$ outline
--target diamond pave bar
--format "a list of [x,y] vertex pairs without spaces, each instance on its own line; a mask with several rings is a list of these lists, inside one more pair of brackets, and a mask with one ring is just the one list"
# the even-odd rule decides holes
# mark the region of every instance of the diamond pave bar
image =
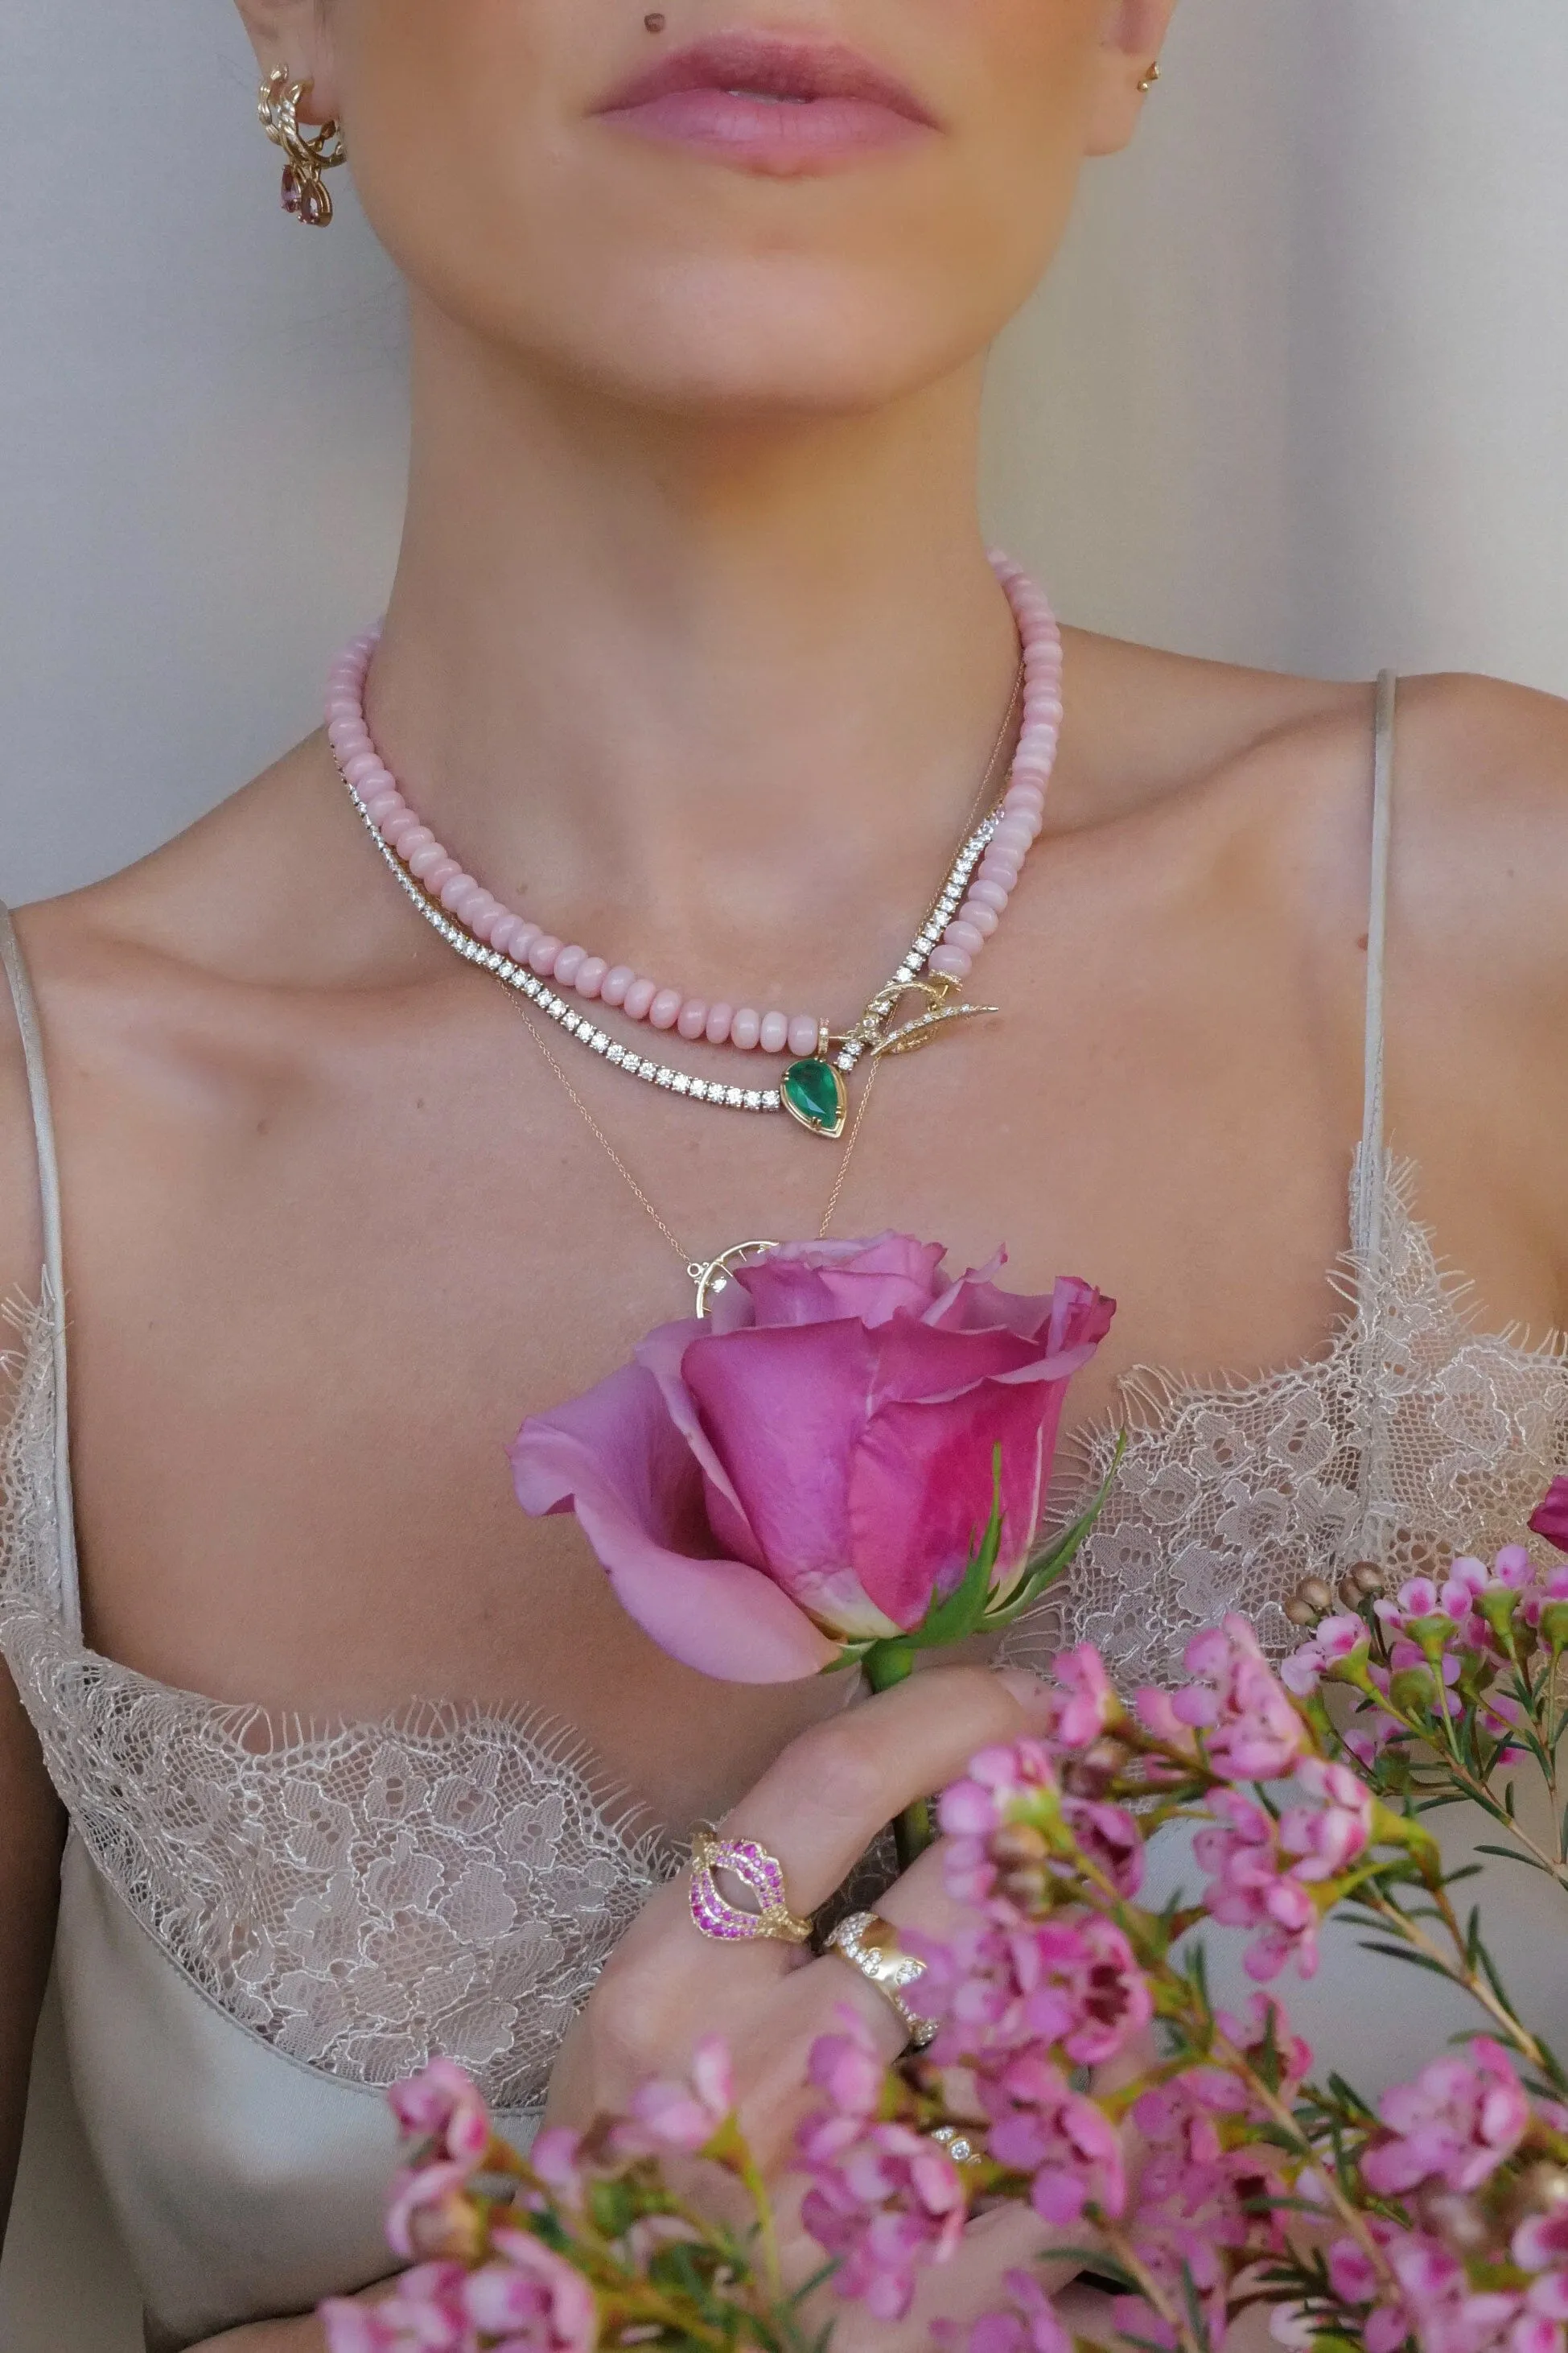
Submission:
[[[540,1011],[590,1050],[621,1071],[693,1101],[745,1112],[777,1113],[784,1109],[781,1089],[749,1090],[713,1081],[643,1056],[622,1044],[552,991],[537,974],[482,943],[428,897],[384,839],[353,785],[344,786],[376,849],[409,901],[444,941],[462,957],[521,993]],[[1000,810],[994,810],[964,844],[931,913],[895,976],[896,982],[909,987],[922,975],[1000,821]],[[847,1042],[837,1058],[837,1067],[847,1074],[854,1070],[867,1049],[862,1043]]]

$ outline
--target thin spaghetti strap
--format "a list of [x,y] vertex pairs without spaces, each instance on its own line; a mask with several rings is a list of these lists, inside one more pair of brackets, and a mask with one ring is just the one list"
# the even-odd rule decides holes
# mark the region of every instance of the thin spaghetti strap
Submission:
[[58,1165],[47,1075],[36,997],[9,910],[0,902],[0,959],[11,993],[25,1056],[37,1149],[44,1245],[44,1302],[51,1319],[54,1368],[55,1497],[62,1615],[72,1639],[81,1640],[81,1612],[69,1443],[63,1237]]
[[1355,1250],[1364,1273],[1374,1266],[1381,1249],[1386,1187],[1385,1117],[1385,969],[1394,798],[1397,676],[1385,670],[1378,680],[1375,724],[1365,1020],[1363,1124],[1356,1170]]

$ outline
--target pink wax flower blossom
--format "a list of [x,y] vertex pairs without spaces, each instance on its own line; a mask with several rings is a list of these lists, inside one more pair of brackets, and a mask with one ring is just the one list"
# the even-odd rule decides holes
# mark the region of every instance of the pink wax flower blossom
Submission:
[[1272,2051],[1279,2073],[1278,2088],[1289,2096],[1308,2076],[1313,2065],[1312,2047],[1294,2031],[1283,2006],[1272,1996],[1258,1992],[1250,1996],[1245,2019],[1225,2010],[1216,2012],[1216,2023],[1233,2046],[1258,2068],[1265,2064],[1267,2052]]
[[1270,1669],[1249,1621],[1230,1612],[1218,1628],[1195,1636],[1184,1652],[1187,1672],[1204,1680],[1171,1694],[1146,1689],[1137,1694],[1137,1713],[1147,1732],[1184,1755],[1197,1757],[1199,1733],[1209,1765],[1223,1779],[1267,1782],[1289,1773],[1308,1746],[1307,1731],[1286,1690]]
[[1063,1820],[1085,1858],[1100,1870],[1119,1895],[1130,1900],[1137,1897],[1142,1883],[1146,1859],[1144,1842],[1135,1817],[1126,1808],[1110,1803],[1069,1799],[1063,1803]]
[[465,2303],[465,2292],[470,2274],[462,2264],[454,2263],[424,2264],[404,2274],[390,2295],[373,2306],[336,2299],[328,2300],[319,2309],[330,2353],[469,2353],[475,2342]]
[[845,2031],[837,2034],[818,2037],[812,2046],[808,2065],[808,2081],[825,2093],[837,2114],[869,2118],[878,2113],[885,2078],[884,2060],[859,2014],[844,2004],[837,2012]]
[[796,1680],[833,1665],[847,1645],[908,1635],[958,1585],[993,1516],[999,1449],[1003,1532],[991,1592],[1000,1601],[1020,1582],[1036,1540],[1068,1382],[1092,1356],[1110,1324],[1114,1305],[1084,1282],[1063,1278],[1049,1297],[1024,1298],[1000,1290],[987,1271],[948,1279],[942,1248],[890,1232],[872,1241],[789,1245],[739,1271],[715,1299],[710,1320],[665,1324],[638,1345],[635,1361],[574,1402],[528,1420],[510,1451],[518,1499],[531,1514],[574,1510],[624,1606],[663,1649],[686,1664],[724,1680],[759,1683]]
[[1051,1667],[1057,1695],[1050,1732],[1051,1746],[1064,1751],[1085,1751],[1121,1717],[1121,1704],[1098,1650],[1087,1643],[1058,1655]]
[[1303,1759],[1295,1775],[1295,1788],[1322,1801],[1318,1808],[1295,1807],[1285,1810],[1279,1820],[1279,1841],[1284,1852],[1298,1858],[1292,1865],[1292,1876],[1304,1883],[1320,1883],[1341,1877],[1370,1845],[1374,1812],[1373,1796],[1357,1776],[1347,1767],[1314,1757]]
[[808,2184],[801,2212],[807,2231],[839,2265],[835,2283],[838,2295],[861,2303],[877,2320],[900,2320],[910,2309],[920,2269],[949,2261],[957,2251],[967,2218],[967,2200],[959,2171],[942,2147],[902,2124],[873,2121],[884,2078],[884,2063],[864,2021],[846,2009],[844,2033],[818,2039],[811,2053],[811,2080],[828,2094],[829,2107],[803,2120],[796,2136],[796,2158]]
[[1037,2277],[1019,2270],[1007,2273],[1004,2283],[1011,2301],[1009,2307],[982,2315],[973,2325],[965,2341],[952,2323],[936,2322],[931,2329],[932,2338],[947,2353],[963,2344],[965,2353],[1073,2353],[1073,2339],[1056,2314],[1054,2304]]
[[1477,2190],[1520,2146],[1531,2122],[1529,2102],[1505,2051],[1488,2038],[1476,2038],[1467,2056],[1444,2056],[1425,2068],[1413,2084],[1396,2086],[1384,2095],[1378,2110],[1389,2137],[1371,2146],[1362,2157],[1362,2172],[1369,2186],[1380,2196],[1396,2197],[1431,2179],[1463,2195]]
[[449,2061],[437,2058],[414,2077],[396,2084],[388,2094],[389,2104],[405,2136],[433,2145],[432,2155],[469,2170],[479,2169],[490,2146],[491,2126],[488,2110],[476,2084],[460,2067]]
[[1560,2207],[1542,2215],[1531,2215],[1518,2226],[1510,2245],[1514,2259],[1522,2269],[1532,2272],[1559,2271],[1568,2279],[1568,2211]]
[[971,1759],[968,1776],[948,1786],[938,1801],[938,1822],[945,1837],[944,1873],[948,1893],[956,1904],[980,1908],[992,1899],[998,1873],[989,1853],[989,1840],[1018,1810],[1025,1810],[1042,1797],[1059,1803],[1056,1762],[1050,1748],[1042,1741],[1026,1739],[985,1748]]
[[1264,1983],[1275,1978],[1291,1959],[1302,1979],[1315,1975],[1319,1963],[1319,1911],[1311,1894],[1293,1872],[1280,1841],[1279,1825],[1261,1804],[1233,1788],[1215,1793],[1208,1804],[1215,1820],[1194,1839],[1194,1852],[1200,1867],[1213,1875],[1202,1899],[1210,1916],[1221,1926],[1262,1929],[1244,1963],[1248,1975]]
[[480,2334],[498,2339],[497,2353],[593,2353],[599,2335],[597,2308],[591,2286],[579,2272],[529,2233],[499,2226],[492,2231],[492,2244],[497,2259],[469,2276],[465,2297],[468,2320]]
[[1093,1914],[963,1929],[945,1946],[921,1939],[918,1948],[928,1968],[920,1988],[922,2013],[942,2022],[930,2056],[936,2066],[1005,2067],[1018,2052],[1058,2049],[1072,2066],[1097,2066],[1112,2058],[1150,2022],[1153,1999],[1124,1934],[1111,1922]]
[[632,2096],[627,2114],[611,2131],[610,2147],[616,2158],[698,2153],[710,2143],[733,2113],[735,2098],[732,2064],[727,2042],[714,2035],[697,2044],[688,2081],[652,2080],[640,2085]]
[[1555,1479],[1542,1504],[1528,1524],[1531,1532],[1562,1551],[1568,1552],[1568,1475]]
[[1321,1620],[1310,1641],[1280,1663],[1279,1677],[1291,1693],[1301,1698],[1310,1697],[1324,1675],[1369,1644],[1368,1628],[1360,1617],[1343,1612]]

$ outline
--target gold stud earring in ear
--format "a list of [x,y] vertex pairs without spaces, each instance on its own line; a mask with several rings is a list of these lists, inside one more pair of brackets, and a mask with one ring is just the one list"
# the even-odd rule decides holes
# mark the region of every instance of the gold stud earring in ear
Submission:
[[338,121],[331,121],[310,132],[300,124],[298,110],[313,87],[310,81],[291,82],[286,67],[273,70],[259,92],[258,118],[268,138],[285,155],[280,200],[285,210],[305,226],[329,227],[333,217],[333,204],[323,175],[346,162],[346,150]]
[[1163,78],[1161,66],[1156,59],[1151,66],[1147,74],[1137,85],[1140,94],[1148,94]]

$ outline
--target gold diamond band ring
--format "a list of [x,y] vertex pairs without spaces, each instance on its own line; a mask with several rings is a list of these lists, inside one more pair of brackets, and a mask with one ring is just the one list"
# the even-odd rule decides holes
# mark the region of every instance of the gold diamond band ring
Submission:
[[826,1949],[837,1952],[881,1994],[898,2016],[907,2033],[907,2047],[918,2051],[927,2048],[940,2031],[940,2022],[920,2016],[904,2000],[904,1990],[926,1975],[926,1964],[900,1947],[896,1927],[875,1912],[860,1912],[845,1918],[826,1939]]

